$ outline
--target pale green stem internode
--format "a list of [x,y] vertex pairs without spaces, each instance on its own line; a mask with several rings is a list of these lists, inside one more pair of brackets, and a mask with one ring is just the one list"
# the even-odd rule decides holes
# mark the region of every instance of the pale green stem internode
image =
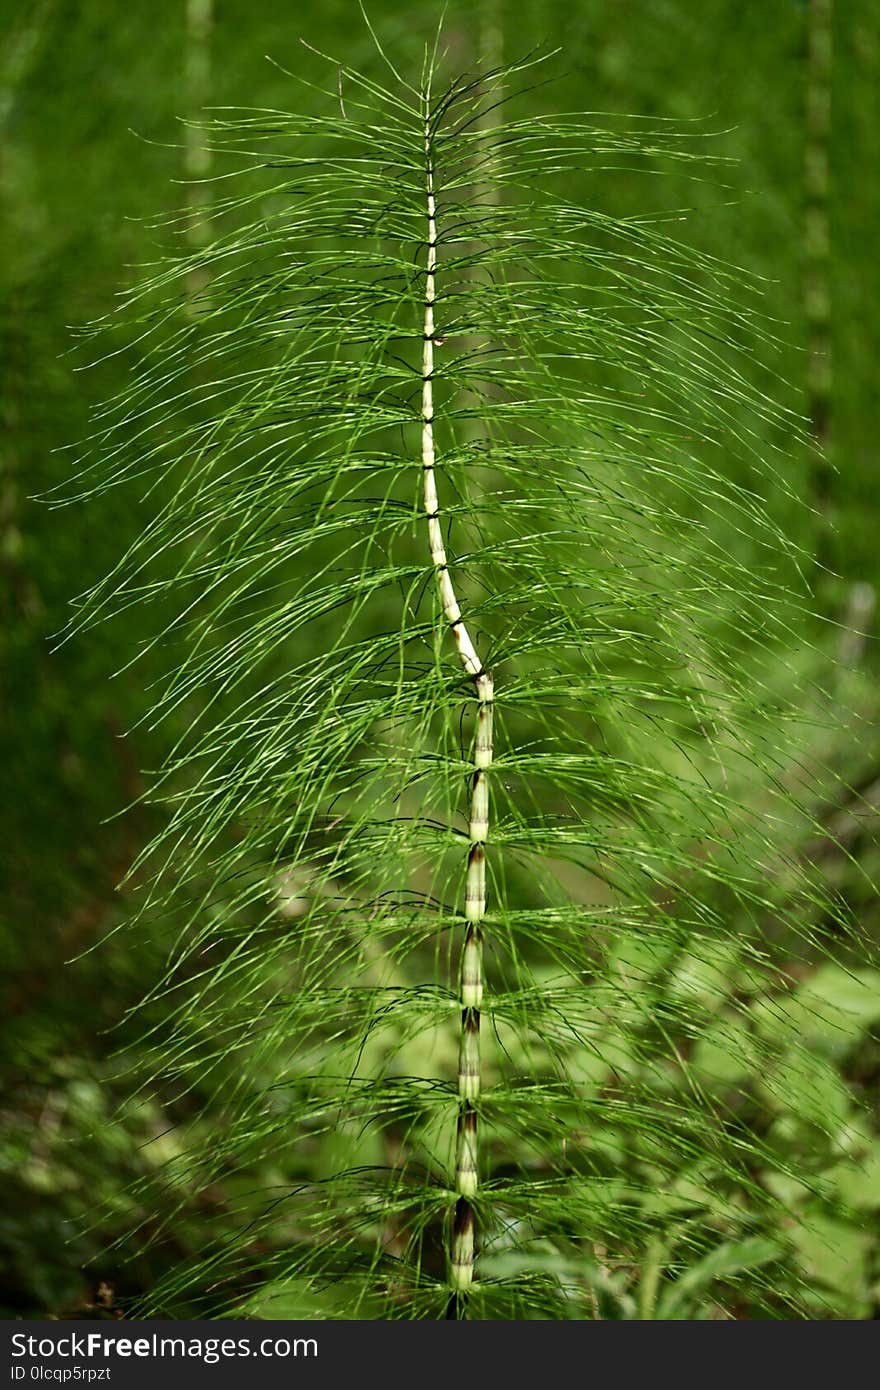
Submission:
[[455,1167],[456,1204],[453,1221],[449,1282],[458,1293],[467,1290],[474,1280],[474,1200],[478,1185],[478,1128],[477,1107],[480,1091],[480,1014],[483,992],[482,959],[482,922],[486,907],[485,847],[489,822],[488,774],[493,754],[493,677],[484,668],[462,615],[449,570],[442,532],[436,481],[433,390],[437,245],[436,205],[430,127],[426,118],[425,139],[427,214],[427,256],[424,304],[421,443],[424,510],[427,518],[429,546],[444,618],[450,626],[463,667],[473,681],[478,702],[469,816],[469,844],[465,899],[465,936],[460,965],[461,1032],[458,1074],[459,1102]]
[[[214,0],[186,0],[185,84],[189,119],[185,132],[184,169],[187,185],[187,210],[186,237],[193,251],[200,252],[210,241],[210,216],[211,190],[208,181],[212,164],[212,152],[205,133],[198,123],[203,118],[203,109],[210,96],[211,72],[211,38],[214,19]],[[203,294],[208,278],[204,266],[193,266],[187,278],[187,293],[192,302]]]
[[804,303],[807,332],[806,384],[808,413],[814,442],[814,503],[820,519],[816,550],[819,563],[828,565],[830,557],[833,470],[830,463],[832,392],[830,189],[830,152],[832,128],[832,38],[833,0],[809,0],[807,16],[806,126],[804,152],[805,228],[804,261]]

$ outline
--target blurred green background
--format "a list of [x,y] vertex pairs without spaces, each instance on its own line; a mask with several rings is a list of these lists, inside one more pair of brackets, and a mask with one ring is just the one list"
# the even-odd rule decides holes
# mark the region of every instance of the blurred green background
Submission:
[[[113,564],[143,519],[131,499],[111,493],[90,505],[53,511],[32,499],[70,474],[70,448],[89,434],[89,410],[121,388],[122,357],[93,364],[72,351],[77,327],[109,311],[137,265],[158,255],[164,234],[150,220],[180,203],[187,158],[180,119],[206,105],[284,106],[310,99],[264,56],[308,74],[312,60],[299,36],[355,65],[370,62],[371,41],[355,4],[334,0],[291,8],[260,0],[163,0],[123,7],[105,0],[7,0],[0,23],[0,545],[3,682],[0,937],[4,1002],[0,1033],[0,1316],[93,1316],[126,1304],[192,1251],[238,1198],[222,1188],[185,1194],[176,1228],[150,1241],[157,1179],[186,1129],[210,1133],[210,1099],[168,1092],[133,1100],[127,1078],[144,1020],[123,1021],[159,969],[162,942],[141,938],[137,951],[123,930],[129,893],[115,889],[152,830],[149,811],[128,807],[163,750],[143,720],[162,652],[121,672],[146,638],[134,608],[121,625],[57,646],[74,595]],[[880,579],[875,411],[880,350],[877,146],[880,129],[880,15],[871,0],[768,0],[761,5],[709,0],[539,0],[525,8],[502,0],[448,5],[445,34],[455,62],[466,68],[482,54],[511,59],[536,45],[560,49],[552,104],[558,109],[627,113],[699,123],[734,162],[702,185],[658,179],[657,206],[695,209],[676,234],[764,279],[767,311],[784,343],[777,397],[804,414],[831,467],[808,445],[787,463],[789,481],[813,509],[790,521],[815,567],[815,604],[830,622],[792,633],[791,661],[856,713],[816,754],[843,774],[847,787],[820,814],[848,854],[829,842],[815,845],[833,887],[872,936],[880,930],[876,899],[865,885],[875,868],[880,765],[875,713],[874,595]],[[766,1099],[764,1120],[806,1137],[825,1196],[791,1191],[786,1201],[815,1203],[814,1239],[799,1251],[803,1278],[816,1289],[816,1316],[873,1317],[880,1311],[880,976],[805,963],[804,986],[854,1020],[845,1038],[816,1024],[814,1044],[837,1129]],[[372,0],[370,18],[400,63],[416,65],[441,8],[428,0]],[[644,210],[644,187],[621,170],[605,176],[603,195],[618,216]],[[785,522],[784,502],[768,487],[768,503]]]

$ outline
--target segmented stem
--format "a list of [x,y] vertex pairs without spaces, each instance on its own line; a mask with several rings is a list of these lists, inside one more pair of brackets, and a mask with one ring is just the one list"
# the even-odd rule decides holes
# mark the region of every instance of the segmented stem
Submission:
[[832,42],[833,0],[809,0],[807,15],[806,133],[804,154],[805,230],[804,261],[804,303],[807,332],[806,376],[807,406],[814,443],[813,477],[814,503],[819,519],[816,549],[819,563],[826,566],[831,562],[832,524],[831,520],[833,472],[829,455],[831,444],[832,380],[831,326],[831,250],[829,216],[830,170],[830,147],[832,128]]
[[422,455],[424,508],[427,520],[429,545],[444,617],[449,624],[465,671],[474,683],[478,709],[471,780],[468,862],[465,895],[465,937],[460,963],[461,1032],[458,1073],[459,1104],[455,1166],[456,1204],[453,1218],[449,1281],[457,1294],[466,1291],[473,1282],[475,1226],[474,1200],[478,1185],[478,1126],[477,1105],[480,1093],[480,1011],[483,993],[482,958],[482,922],[486,906],[485,844],[489,825],[488,773],[493,757],[493,677],[483,666],[462,615],[449,570],[441,526],[436,482],[433,391],[437,246],[436,204],[430,126],[426,117],[425,136],[428,246],[425,285],[422,391]]

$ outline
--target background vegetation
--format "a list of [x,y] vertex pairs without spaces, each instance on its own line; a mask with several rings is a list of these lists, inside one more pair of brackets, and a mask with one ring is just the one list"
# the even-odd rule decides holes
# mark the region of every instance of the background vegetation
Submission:
[[[2,129],[0,551],[3,578],[2,877],[0,900],[4,1003],[0,1024],[0,1241],[5,1253],[0,1288],[4,1315],[87,1315],[129,1306],[237,1222],[279,1176],[267,1161],[206,1186],[177,1161],[186,1146],[211,1143],[219,1113],[216,1089],[170,1075],[148,1093],[131,1094],[147,1024],[161,1038],[171,998],[126,1019],[162,970],[164,927],[134,939],[124,931],[131,888],[114,889],[156,827],[156,812],[138,804],[142,772],[162,755],[165,739],[144,720],[163,653],[128,662],[155,631],[136,606],[117,624],[53,648],[74,595],[109,569],[157,506],[109,492],[87,506],[55,513],[30,500],[70,474],[69,446],[88,434],[90,408],[122,388],[127,368],[124,353],[84,371],[70,351],[73,329],[111,309],[134,264],[154,259],[167,233],[150,220],[183,197],[172,181],[199,169],[178,118],[204,105],[290,106],[290,81],[264,55],[307,72],[312,61],[288,19],[263,0],[115,7],[102,0],[15,0],[0,19],[0,125]],[[781,326],[782,355],[750,343],[756,384],[778,371],[774,397],[808,418],[814,439],[780,439],[766,423],[762,447],[784,450],[783,483],[809,506],[792,508],[784,488],[750,476],[778,525],[813,558],[814,608],[794,621],[779,681],[801,701],[813,820],[790,828],[789,854],[818,866],[826,887],[871,943],[880,931],[874,884],[880,783],[874,605],[878,571],[873,406],[878,355],[877,181],[870,177],[879,111],[880,21],[868,0],[755,5],[677,0],[544,0],[527,8],[485,0],[448,7],[447,38],[462,67],[500,45],[513,57],[538,42],[562,48],[555,106],[701,121],[735,163],[698,185],[668,169],[652,195],[623,168],[602,175],[603,203],[619,217],[660,208],[694,208],[679,236],[764,278],[767,313]],[[701,1085],[734,1090],[775,1159],[757,1180],[776,1200],[760,1246],[729,1245],[711,1260],[679,1257],[675,1221],[686,1222],[690,1192],[654,1241],[618,1262],[597,1253],[596,1310],[602,1317],[714,1315],[710,1285],[738,1262],[767,1267],[785,1246],[802,1316],[874,1317],[880,1302],[880,1111],[880,979],[868,952],[831,942],[812,954],[800,945],[771,977],[744,974],[740,959],[678,959],[673,989],[704,1022],[688,1061]],[[369,63],[370,40],[352,4],[325,3],[292,21],[314,45]],[[436,6],[378,0],[370,15],[395,55],[417,67]],[[757,1296],[724,1303],[737,1316],[789,1316],[790,1303]],[[274,1304],[275,1313],[334,1315],[334,1291]],[[771,1041],[781,1062],[771,1078],[762,1065]],[[816,461],[819,434],[835,471]],[[639,981],[638,964],[622,958],[619,969]],[[317,1174],[328,1155],[319,1145],[311,1158]],[[824,250],[822,217],[830,218],[830,254]],[[821,121],[826,82],[833,116]],[[830,386],[815,368],[833,361]]]

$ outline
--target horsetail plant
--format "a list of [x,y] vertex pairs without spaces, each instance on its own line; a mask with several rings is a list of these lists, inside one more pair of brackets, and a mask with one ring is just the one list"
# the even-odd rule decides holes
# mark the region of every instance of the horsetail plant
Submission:
[[[141,481],[147,518],[137,545],[83,600],[74,627],[152,601],[172,667],[153,709],[172,749],[151,790],[164,821],[141,863],[140,930],[169,931],[169,968],[143,1001],[147,1081],[190,1099],[192,1134],[160,1170],[166,1216],[214,1183],[237,1193],[222,1231],[150,1296],[149,1309],[374,1317],[597,1317],[613,1307],[681,1306],[688,1287],[722,1307],[739,1287],[778,1312],[801,1306],[771,1176],[795,1161],[746,1125],[739,1058],[781,1083],[798,1043],[753,1012],[757,980],[784,979],[786,962],[818,949],[824,895],[786,845],[809,823],[771,661],[784,640],[797,557],[724,464],[734,451],[769,476],[774,460],[757,449],[764,420],[786,440],[798,427],[748,380],[735,346],[752,331],[735,274],[667,235],[662,214],[620,221],[598,207],[606,166],[653,174],[668,159],[702,170],[705,157],[664,127],[527,113],[544,95],[531,61],[442,83],[436,47],[415,86],[385,60],[394,82],[338,64],[326,94],[303,82],[299,114],[258,109],[208,122],[217,178],[210,239],[149,269],[118,317],[134,358],[128,390],[97,419],[79,492]],[[187,299],[193,283],[211,285],[197,313]],[[729,1060],[717,1077],[700,1065],[702,1054]],[[505,122],[491,122],[503,86]]]

